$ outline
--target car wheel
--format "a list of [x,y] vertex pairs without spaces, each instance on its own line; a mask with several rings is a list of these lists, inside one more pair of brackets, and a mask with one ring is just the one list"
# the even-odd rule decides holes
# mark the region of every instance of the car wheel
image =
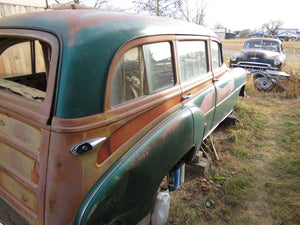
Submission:
[[273,84],[272,80],[271,80],[266,77],[262,76],[263,77],[255,77],[254,80],[254,84],[256,88],[260,91],[270,91],[274,88],[274,84]]

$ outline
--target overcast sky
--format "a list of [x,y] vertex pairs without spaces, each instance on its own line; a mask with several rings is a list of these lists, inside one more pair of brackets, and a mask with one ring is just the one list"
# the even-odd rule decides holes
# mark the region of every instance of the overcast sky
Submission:
[[[264,23],[268,23],[272,20],[280,20],[284,21],[283,28],[297,28],[300,30],[300,0],[201,0],[207,2],[205,21],[207,27],[212,28],[217,24],[221,24],[225,27],[232,30],[255,29],[259,29]],[[116,7],[125,8],[130,8],[132,0],[107,0]],[[80,0],[94,7],[95,0]],[[55,0],[48,0],[49,3],[55,3]],[[62,2],[71,0],[58,0]]]

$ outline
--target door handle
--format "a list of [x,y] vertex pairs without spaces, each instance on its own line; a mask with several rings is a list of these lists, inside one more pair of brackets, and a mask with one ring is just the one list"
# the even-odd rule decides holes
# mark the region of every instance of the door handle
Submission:
[[186,100],[190,98],[191,96],[192,98],[192,94],[190,93],[186,95],[182,95],[182,100]]
[[94,150],[104,143],[106,139],[106,137],[99,137],[101,138],[96,138],[82,141],[76,144],[71,148],[70,153],[75,156],[80,156],[86,153]]
[[214,78],[213,81],[215,82],[219,81],[219,78]]

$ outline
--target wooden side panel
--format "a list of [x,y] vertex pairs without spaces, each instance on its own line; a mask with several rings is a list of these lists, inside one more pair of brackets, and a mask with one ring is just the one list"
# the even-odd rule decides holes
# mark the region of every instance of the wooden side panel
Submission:
[[8,114],[0,113],[0,192],[0,196],[6,201],[8,201],[12,208],[20,214],[25,215],[29,221],[38,224],[43,224],[43,219],[44,187],[47,150],[48,148],[49,132],[43,129],[37,127],[29,122],[23,122],[21,117],[9,116]]

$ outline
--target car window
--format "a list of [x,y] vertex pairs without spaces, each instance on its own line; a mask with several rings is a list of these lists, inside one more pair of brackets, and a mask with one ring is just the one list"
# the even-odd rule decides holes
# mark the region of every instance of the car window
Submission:
[[206,43],[205,41],[180,41],[178,44],[178,51],[180,67],[180,75],[182,82],[194,79],[200,77],[208,72],[207,64]]
[[164,89],[173,85],[174,83],[173,68],[171,54],[170,44],[167,42],[161,42],[163,43],[148,44],[143,46],[147,77],[149,92],[150,94],[160,90]]
[[47,76],[49,69],[50,62],[51,48],[48,44],[37,40],[28,40],[20,38],[0,38],[0,88],[25,97],[39,102],[44,100],[47,84]]
[[124,54],[118,63],[114,74],[111,91],[110,104],[114,106],[124,103],[141,96],[151,94],[174,85],[175,80],[174,79],[173,66],[171,52],[171,47],[169,42],[160,42],[136,47],[129,50]]
[[217,69],[222,66],[223,62],[222,54],[221,52],[221,48],[220,44],[216,43],[218,42],[212,41],[211,43],[211,47],[212,63],[212,68],[213,70]]

